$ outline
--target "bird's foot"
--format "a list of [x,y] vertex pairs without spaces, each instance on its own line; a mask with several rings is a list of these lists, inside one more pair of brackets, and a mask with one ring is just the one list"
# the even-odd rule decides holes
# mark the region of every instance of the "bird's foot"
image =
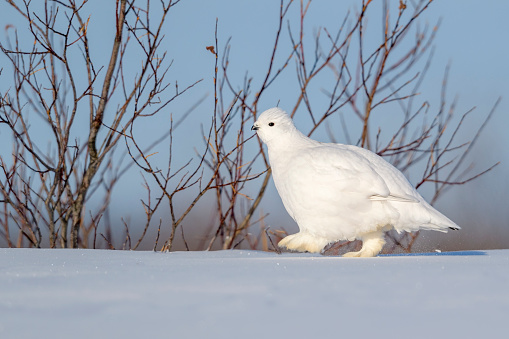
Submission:
[[344,254],[343,257],[373,257],[379,254],[383,247],[385,243],[383,231],[375,231],[377,232],[370,233],[365,235],[361,238],[363,245],[360,251],[354,252],[349,252]]
[[330,242],[323,238],[316,237],[308,233],[299,232],[295,234],[287,236],[281,240],[278,244],[279,247],[285,248],[289,250],[300,252],[320,253],[323,248]]
[[348,252],[344,254],[343,253],[343,257],[362,257],[361,252],[362,254],[362,251],[358,251],[356,252]]

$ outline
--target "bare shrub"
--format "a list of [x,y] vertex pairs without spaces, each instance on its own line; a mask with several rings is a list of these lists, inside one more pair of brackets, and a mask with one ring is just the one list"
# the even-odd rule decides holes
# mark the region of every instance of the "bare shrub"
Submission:
[[[199,99],[174,122],[172,117],[167,118],[167,132],[153,136],[149,143],[139,136],[136,128],[153,121],[202,80],[190,79],[183,87],[167,77],[172,63],[161,45],[165,23],[180,0],[158,2],[117,0],[115,15],[109,24],[114,24],[115,32],[106,63],[98,53],[92,53],[85,1],[46,1],[37,5],[27,1],[9,1],[9,5],[24,18],[27,39],[20,40],[17,29],[7,26],[8,36],[0,45],[3,55],[9,59],[13,82],[8,90],[0,94],[0,126],[2,133],[9,133],[12,144],[0,154],[1,236],[10,247],[114,247],[111,234],[113,226],[125,230],[124,248],[137,249],[151,227],[158,228],[153,250],[171,250],[179,227],[185,242],[183,222],[205,196],[214,198],[216,214],[202,249],[246,247],[276,250],[276,241],[285,235],[285,230],[271,230],[256,213],[267,188],[271,172],[263,145],[249,130],[258,113],[271,106],[267,93],[278,90],[274,84],[279,80],[292,78],[293,102],[283,102],[290,115],[311,121],[308,134],[325,133],[335,142],[340,134],[345,141],[376,151],[404,172],[421,171],[422,175],[415,186],[433,185],[432,204],[450,187],[467,183],[493,168],[472,174],[464,161],[485,125],[481,125],[469,143],[457,143],[456,137],[471,111],[456,119],[455,102],[448,104],[446,91],[447,71],[442,86],[442,102],[438,110],[418,95],[420,87],[430,66],[433,54],[433,41],[439,25],[419,27],[418,20],[432,1],[400,2],[398,7],[386,0],[381,7],[382,27],[367,26],[367,16],[372,14],[372,1],[363,1],[359,9],[346,15],[337,29],[319,28],[311,38],[307,37],[306,19],[311,2],[281,1],[277,26],[265,73],[246,76],[241,84],[236,84],[230,72],[230,41],[220,42],[216,20],[214,46],[205,46],[215,59],[213,90],[214,106],[209,108],[210,120],[202,123],[203,144],[195,157],[187,162],[175,161],[174,146],[182,141],[174,140],[174,130],[204,99]],[[111,222],[105,220],[113,192],[120,178],[134,168],[138,169],[147,194],[140,202],[146,216],[140,237],[132,240],[127,217]],[[394,248],[410,251],[418,233],[401,235],[390,234]],[[167,147],[167,161],[163,167],[151,157],[155,145]],[[377,114],[387,114],[387,106],[399,116],[399,123],[389,125]],[[367,46],[365,37],[373,30],[382,36],[379,45]],[[192,196],[184,208],[176,207],[185,197]],[[167,239],[159,239],[162,229],[170,230]],[[350,115],[357,119],[354,125],[346,125]],[[339,251],[344,244],[335,244],[330,251]],[[157,219],[157,210],[166,215]],[[0,75],[6,82],[6,69]],[[496,107],[485,117],[487,122]],[[97,232],[101,223],[105,231]]]

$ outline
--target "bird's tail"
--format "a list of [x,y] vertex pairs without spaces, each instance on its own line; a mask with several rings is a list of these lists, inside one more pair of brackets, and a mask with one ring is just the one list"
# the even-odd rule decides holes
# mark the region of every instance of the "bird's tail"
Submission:
[[462,228],[447,217],[428,204],[426,202],[426,208],[430,215],[430,219],[429,223],[422,225],[421,228],[424,229],[434,230],[442,232],[446,232],[449,230],[458,230]]

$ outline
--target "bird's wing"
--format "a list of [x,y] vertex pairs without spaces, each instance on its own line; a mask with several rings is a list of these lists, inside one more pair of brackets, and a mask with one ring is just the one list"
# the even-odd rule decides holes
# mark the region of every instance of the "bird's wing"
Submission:
[[375,201],[389,201],[408,202],[417,203],[419,202],[416,198],[409,195],[403,196],[396,195],[392,194],[390,194],[387,196],[382,196],[377,194],[369,197],[370,200]]
[[361,154],[351,149],[337,145],[333,147],[322,145],[312,150],[313,158],[313,162],[320,172],[325,172],[329,177],[334,179],[339,185],[343,191],[365,194],[367,198],[373,201],[388,201],[411,202],[419,202],[413,196],[400,194],[392,194],[383,178],[375,169],[372,163],[365,157]]

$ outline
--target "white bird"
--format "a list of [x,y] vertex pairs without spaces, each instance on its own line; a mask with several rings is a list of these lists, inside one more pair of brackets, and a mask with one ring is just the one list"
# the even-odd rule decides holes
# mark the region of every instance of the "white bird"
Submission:
[[288,213],[298,224],[299,232],[281,239],[278,246],[301,252],[320,252],[327,244],[341,240],[363,240],[361,251],[343,254],[348,257],[375,257],[385,245],[384,232],[393,228],[398,232],[412,232],[420,229],[447,232],[448,229],[458,230],[461,228],[426,202],[400,171],[376,154],[366,149],[350,145],[318,142],[307,137],[297,129],[289,115],[280,108],[271,108],[261,114],[252,127],[268,148],[269,159],[276,188]]

